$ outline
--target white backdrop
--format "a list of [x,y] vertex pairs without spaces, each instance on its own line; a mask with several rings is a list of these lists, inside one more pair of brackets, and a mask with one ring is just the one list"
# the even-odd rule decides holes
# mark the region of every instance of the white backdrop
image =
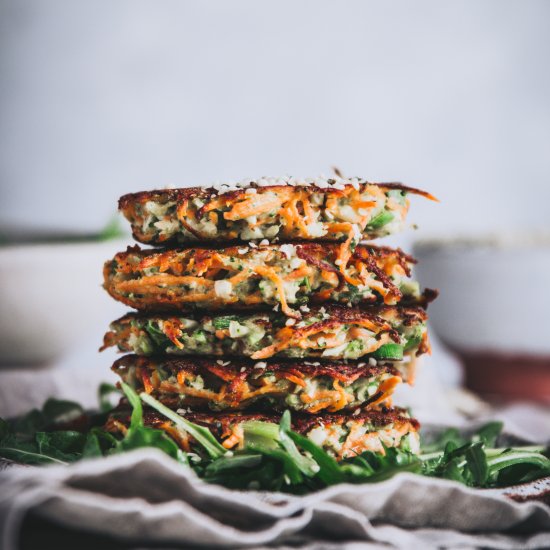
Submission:
[[427,233],[488,231],[504,227],[548,227],[550,192],[550,32],[550,2],[486,0],[442,2],[436,0],[331,2],[327,0],[228,1],[140,0],[0,0],[0,222],[5,224],[100,229],[114,211],[116,198],[125,192],[172,184],[189,185],[258,175],[316,175],[337,164],[346,175],[358,175],[375,180],[399,180],[431,190],[443,200],[439,207],[419,200],[411,216]]

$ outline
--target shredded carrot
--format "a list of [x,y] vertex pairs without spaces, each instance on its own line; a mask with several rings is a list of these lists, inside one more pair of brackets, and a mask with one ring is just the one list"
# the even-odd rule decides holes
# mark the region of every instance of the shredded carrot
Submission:
[[292,216],[293,216],[294,222],[297,225],[304,236],[308,236],[308,230],[304,222],[304,218],[299,212],[297,208],[298,196],[289,202],[288,208]]
[[334,379],[333,386],[337,392],[338,398],[335,402],[329,409],[330,412],[334,412],[340,410],[346,406],[348,401],[347,399],[347,395],[344,389],[340,384],[339,380]]
[[257,273],[269,279],[275,284],[281,305],[281,309],[287,316],[297,318],[298,314],[288,306],[285,294],[283,281],[279,275],[275,271],[272,267],[266,266],[256,266],[252,269]]
[[332,397],[318,400],[316,404],[307,408],[307,411],[314,414],[318,412],[323,409],[328,408],[334,401],[335,400]]
[[182,324],[178,319],[174,319],[172,320],[165,320],[163,323],[163,332],[170,340],[174,345],[180,349],[184,349],[184,345],[179,339],[182,334]]
[[190,451],[189,438],[186,432],[180,430],[169,422],[164,422],[160,427],[170,435],[179,445],[184,451],[188,452]]
[[314,213],[313,209],[309,200],[308,194],[307,192],[303,192],[301,198],[302,205],[304,212],[305,218],[307,219],[308,223],[313,223],[315,220]]
[[311,270],[310,266],[305,262],[304,262],[302,266],[295,270],[290,272],[285,278],[287,280],[293,280],[298,279],[310,274]]
[[223,214],[224,219],[232,221],[243,219],[252,216],[261,214],[280,207],[283,199],[276,195],[273,196],[253,194],[247,199],[234,205],[231,210]]
[[147,394],[151,394],[153,390],[154,389],[152,385],[149,377],[145,369],[142,369],[141,376],[145,391]]
[[230,449],[241,443],[244,437],[244,434],[242,426],[240,424],[233,427],[232,431],[232,435],[223,441],[222,446],[227,449]]
[[402,382],[402,378],[398,376],[392,376],[381,383],[377,390],[383,394],[377,399],[369,404],[370,407],[373,407],[387,400],[393,393],[396,387]]
[[279,210],[279,215],[283,218],[284,222],[282,226],[282,231],[284,235],[289,236],[293,236],[293,231],[295,224],[295,219],[292,212],[290,208],[286,207]]
[[294,375],[290,373],[283,373],[284,378],[294,383],[299,386],[304,387],[306,387],[306,382],[301,378],[300,378],[296,375]]

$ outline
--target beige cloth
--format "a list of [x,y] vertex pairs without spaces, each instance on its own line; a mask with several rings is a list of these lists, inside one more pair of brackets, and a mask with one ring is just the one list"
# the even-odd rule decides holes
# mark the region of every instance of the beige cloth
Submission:
[[103,459],[80,462],[69,467],[9,468],[0,473],[0,530],[3,550],[15,550],[22,519],[29,510],[62,525],[109,535],[127,543],[137,543],[141,546],[155,545],[204,545],[208,547],[258,547],[297,540],[310,548],[337,547],[327,540],[363,541],[378,547],[383,543],[391,548],[460,548],[481,546],[501,549],[550,547],[550,508],[538,502],[517,503],[494,491],[472,489],[447,481],[403,473],[382,483],[337,486],[303,497],[255,492],[232,491],[202,482],[193,473],[154,449],[146,449]]

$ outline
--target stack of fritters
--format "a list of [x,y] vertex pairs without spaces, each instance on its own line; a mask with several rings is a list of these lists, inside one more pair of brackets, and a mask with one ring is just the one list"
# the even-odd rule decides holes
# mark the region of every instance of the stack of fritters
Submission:
[[[104,287],[116,299],[138,310],[113,322],[103,344],[130,353],[114,363],[113,370],[131,387],[148,393],[193,421],[209,427],[227,449],[242,445],[242,421],[250,420],[277,421],[284,409],[292,410],[294,428],[340,459],[368,450],[384,453],[384,447],[418,449],[418,424],[401,409],[390,408],[392,391],[401,381],[412,382],[416,357],[428,351],[425,307],[436,293],[423,291],[411,277],[412,258],[401,251],[360,242],[394,232],[402,226],[409,206],[408,194],[431,195],[399,184],[374,184],[358,179],[301,180],[282,178],[243,182],[214,188],[194,188],[137,193],[121,197],[120,208],[131,224],[134,236],[141,243],[164,246],[160,249],[129,248],[104,265]],[[148,424],[162,427],[186,449],[193,448],[193,441],[167,420],[150,411],[145,415]],[[130,415],[123,408],[112,415],[107,426],[114,431],[124,430]]]

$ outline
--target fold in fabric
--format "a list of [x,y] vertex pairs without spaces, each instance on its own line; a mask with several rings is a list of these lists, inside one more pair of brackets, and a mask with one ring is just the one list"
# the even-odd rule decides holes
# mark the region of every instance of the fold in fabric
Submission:
[[255,547],[304,539],[361,541],[397,548],[422,548],[478,546],[501,549],[550,547],[550,508],[539,502],[516,503],[495,490],[476,490],[448,481],[404,473],[384,482],[372,484],[334,486],[313,494],[299,497],[277,493],[245,492],[230,490],[203,482],[190,471],[155,449],[145,449],[101,459],[84,461],[67,467],[14,467],[0,472],[0,518],[1,548],[15,550],[25,515],[30,511],[59,525],[107,535],[126,543],[196,545],[228,547],[242,546]]

